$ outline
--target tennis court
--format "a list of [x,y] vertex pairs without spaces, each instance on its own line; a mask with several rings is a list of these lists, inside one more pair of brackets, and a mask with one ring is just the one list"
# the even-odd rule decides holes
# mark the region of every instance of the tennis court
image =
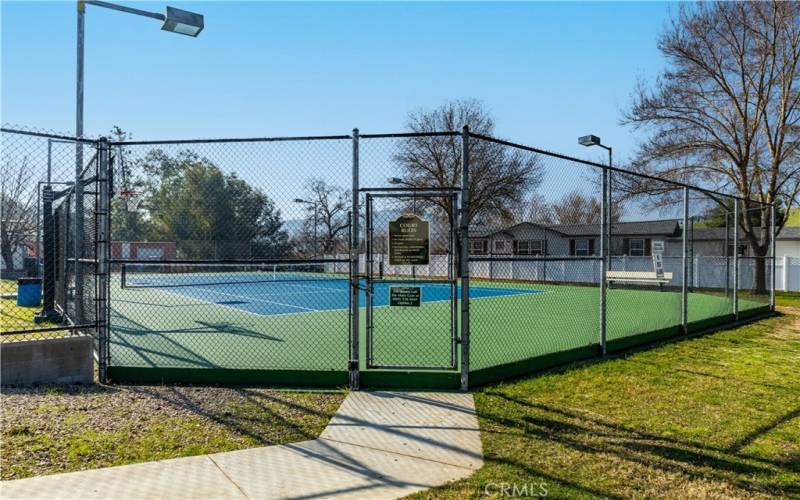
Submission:
[[[111,367],[120,368],[264,370],[282,372],[333,372],[344,375],[348,364],[349,282],[346,276],[324,273],[296,273],[290,276],[272,274],[268,269],[234,273],[153,273],[115,275],[112,282],[111,339]],[[473,282],[470,289],[471,303],[472,371],[483,370],[563,352],[597,347],[599,340],[599,296],[597,287],[482,280]],[[433,365],[450,354],[450,284],[420,283],[422,300],[419,307],[389,307],[389,283],[376,283],[373,302],[375,319],[374,348],[379,356],[400,364],[407,362]],[[680,326],[680,292],[613,289],[608,291],[608,342]],[[689,293],[689,323],[696,323],[715,318],[728,322],[731,304],[729,296],[701,293]],[[361,317],[361,370],[366,369],[364,316],[365,294],[360,295]],[[740,307],[761,307],[761,303],[740,300]]]
[[[146,274],[131,278],[126,274],[124,286],[128,288],[155,289],[189,299],[207,302],[265,316],[336,310],[346,310],[350,307],[348,277],[321,272],[317,273],[303,271],[288,273],[277,271],[268,266],[259,271],[194,273],[190,274],[162,273]],[[421,299],[424,304],[450,300],[451,290],[449,284],[423,283],[421,287]],[[477,298],[543,293],[542,290],[483,286],[475,289],[472,298]],[[378,308],[389,305],[389,282],[375,285],[373,304]],[[364,306],[365,298],[362,294],[360,306]]]
[[[77,180],[72,167],[39,188],[38,272],[42,275],[42,323],[18,315],[14,335],[58,335],[67,330],[93,336],[99,380],[108,381],[369,387],[462,389],[730,323],[774,310],[775,255],[763,255],[775,235],[775,206],[682,184],[464,130],[363,134],[357,129],[342,135],[100,141],[4,128],[3,138],[9,164],[27,165],[30,158],[50,158],[54,142],[61,157],[74,159],[82,148],[85,162]],[[469,286],[470,303],[461,301],[462,286]],[[759,228],[758,243],[744,229]]]

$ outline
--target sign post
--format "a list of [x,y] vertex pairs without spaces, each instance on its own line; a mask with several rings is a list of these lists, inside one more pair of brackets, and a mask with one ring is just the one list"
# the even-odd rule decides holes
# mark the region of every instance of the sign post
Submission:
[[652,258],[655,272],[658,279],[663,279],[664,275],[663,260],[663,255],[665,247],[664,242],[665,241],[657,240],[652,242]]

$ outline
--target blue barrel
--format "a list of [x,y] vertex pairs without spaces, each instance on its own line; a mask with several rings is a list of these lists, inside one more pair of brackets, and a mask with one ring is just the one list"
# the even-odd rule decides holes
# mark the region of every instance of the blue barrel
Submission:
[[17,305],[24,307],[35,307],[41,305],[42,285],[42,278],[18,278],[17,299]]

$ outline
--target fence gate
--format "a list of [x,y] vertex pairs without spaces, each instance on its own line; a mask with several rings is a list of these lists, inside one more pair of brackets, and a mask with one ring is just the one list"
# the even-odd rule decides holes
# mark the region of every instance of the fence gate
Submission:
[[453,370],[457,368],[458,306],[458,275],[456,265],[456,223],[457,191],[452,189],[406,189],[389,188],[364,190],[366,259],[363,275],[364,279],[367,368],[398,369],[430,369]]

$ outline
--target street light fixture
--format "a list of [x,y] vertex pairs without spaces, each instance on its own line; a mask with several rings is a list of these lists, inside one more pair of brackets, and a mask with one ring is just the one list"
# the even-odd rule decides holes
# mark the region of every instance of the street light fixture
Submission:
[[598,146],[607,150],[609,154],[609,167],[613,166],[612,165],[612,148],[602,144],[600,137],[593,135],[586,135],[578,138],[579,144],[588,147],[594,146]]
[[[598,146],[608,151],[608,183],[606,197],[606,204],[610,215],[611,205],[611,191],[612,193],[611,176],[612,173],[610,169],[613,165],[612,159],[612,147],[607,146],[602,144],[600,137],[590,134],[578,138],[579,144],[587,147]],[[608,217],[609,222],[608,226],[609,226],[608,240],[610,243],[610,217]]]
[[314,256],[316,257],[318,254],[318,205],[316,201],[310,201],[299,198],[294,198],[293,202],[301,204],[305,204],[313,206],[314,214],[314,233],[313,246]]
[[167,6],[164,22],[162,26],[162,30],[169,31],[189,36],[197,37],[204,27],[204,19],[202,15]]
[[87,0],[82,3],[110,9],[150,18],[162,21],[162,30],[169,31],[189,36],[195,37],[204,29],[204,19],[203,15],[171,7],[166,7],[166,15],[102,1]]

